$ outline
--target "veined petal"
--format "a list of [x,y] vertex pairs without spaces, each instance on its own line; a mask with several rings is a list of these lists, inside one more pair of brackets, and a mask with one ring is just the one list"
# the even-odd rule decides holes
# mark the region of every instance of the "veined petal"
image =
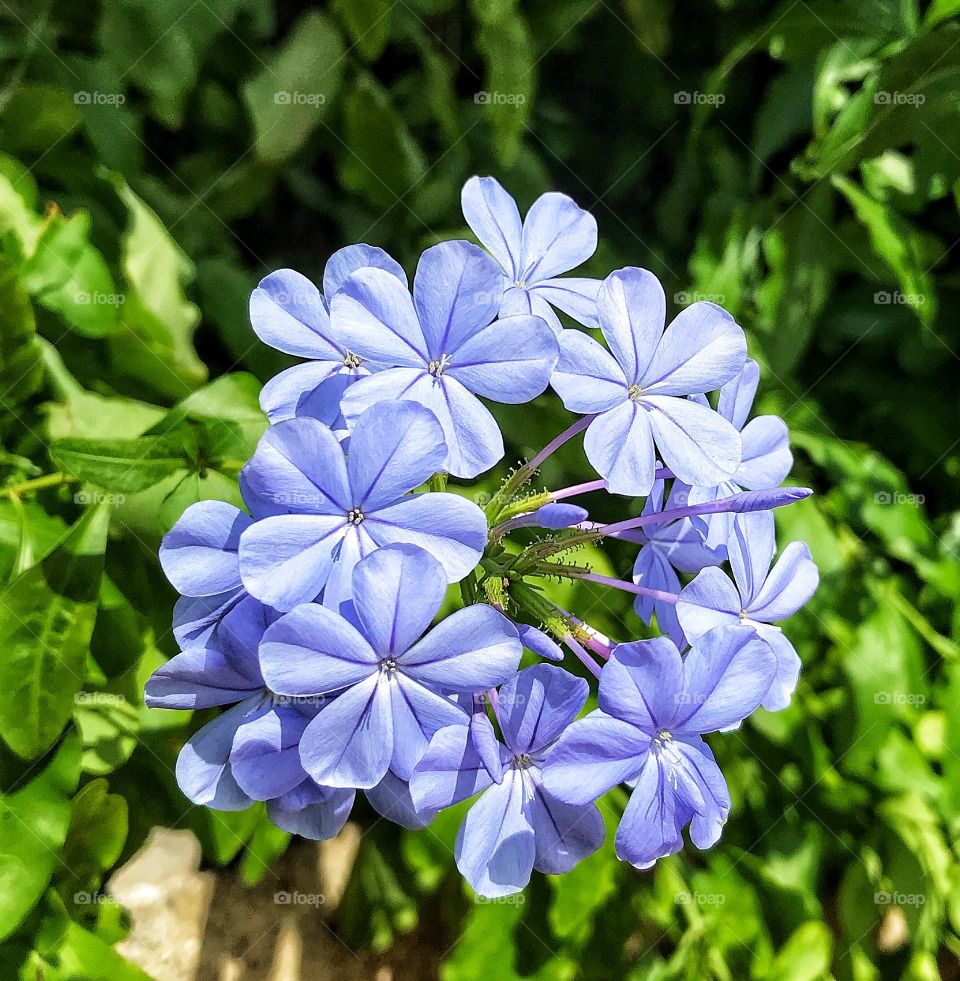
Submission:
[[362,268],[373,267],[382,269],[395,276],[406,289],[407,283],[406,275],[400,264],[381,248],[361,243],[341,248],[332,254],[326,263],[323,275],[323,290],[328,303],[350,275]]
[[181,652],[155,671],[147,681],[144,690],[144,703],[150,707],[185,709],[193,710],[239,702],[265,688],[257,663],[236,660],[219,649],[196,647]]
[[603,282],[598,295],[597,310],[601,331],[630,385],[637,383],[644,374],[653,357],[664,330],[666,303],[664,292],[659,280],[649,271],[636,267],[626,267],[610,274]]
[[362,268],[350,275],[341,285],[339,290],[331,300],[330,336],[345,349],[375,363],[387,366],[424,367],[429,360],[427,342],[417,316],[410,293],[397,277],[383,269]]
[[251,323],[254,331],[263,342],[276,349],[292,355],[326,361],[339,361],[343,355],[329,337],[329,317],[324,300],[316,286],[302,274],[290,269],[280,269],[265,277],[251,295],[249,309]]
[[544,320],[555,336],[559,337],[563,330],[563,326],[550,303],[535,289],[511,287],[505,291],[499,314],[501,320],[517,316],[536,316]]
[[680,624],[688,640],[694,642],[704,634],[715,627],[737,623],[742,606],[738,591],[725,572],[718,568],[712,567],[703,570],[681,591],[677,604],[677,613]]
[[675,853],[682,848],[682,828],[691,814],[690,808],[677,799],[673,787],[666,778],[658,756],[651,751],[645,758],[636,783],[622,817],[615,839],[617,856],[637,867],[647,868],[659,859]]
[[160,563],[167,578],[180,593],[193,596],[211,596],[240,587],[238,552],[240,534],[253,523],[250,516],[226,502],[210,500],[193,503],[183,513],[173,528],[163,539],[159,552]]
[[719,388],[742,370],[747,354],[746,340],[742,329],[727,312],[714,304],[700,301],[681,311],[664,333],[639,383],[645,392],[652,395],[681,396],[712,391]]
[[793,614],[811,598],[819,583],[819,575],[807,545],[798,541],[789,544],[778,559],[749,607],[750,618],[763,622],[775,622]]
[[285,612],[300,603],[311,602],[324,587],[334,560],[334,553],[349,526],[343,516],[303,515],[290,514],[266,518],[250,527],[242,537],[240,545],[240,571],[246,589],[261,602]]
[[719,839],[730,810],[730,796],[725,780],[709,747],[700,738],[680,737],[675,743],[683,758],[686,779],[697,784],[703,804],[691,817],[689,832],[691,841],[700,849],[712,847]]
[[476,693],[503,683],[516,671],[522,654],[522,648],[516,628],[503,614],[484,604],[477,604],[460,609],[444,619],[416,644],[398,658],[402,671],[422,684],[450,692]]
[[557,875],[570,871],[576,864],[596,851],[605,839],[605,826],[599,809],[593,804],[575,806],[563,802],[554,797],[538,784],[532,797],[527,804],[527,817],[535,832],[536,852],[534,867],[540,872]]
[[[341,361],[311,361],[291,367],[281,372],[265,384],[260,394],[260,405],[272,424],[303,416],[317,419],[329,425],[335,421],[339,412],[339,400],[344,390],[356,377],[351,374],[342,374],[346,369]],[[339,383],[329,387],[329,392],[322,386],[336,378],[340,379]]]
[[466,725],[470,719],[466,713],[455,703],[431,690],[410,677],[401,669],[395,675],[391,689],[392,711],[395,737],[390,769],[403,780],[409,780],[426,750],[431,737],[440,730],[449,726]]
[[504,273],[486,253],[470,242],[456,240],[442,242],[427,249],[420,258],[414,280],[413,295],[414,303],[432,361],[454,351],[495,319],[499,310],[505,283]]
[[242,470],[247,484],[254,494],[291,513],[344,516],[352,506],[343,451],[337,439],[327,426],[315,419],[297,417],[270,427],[259,441],[255,454]]
[[665,636],[651,639],[618,645],[601,672],[598,700],[601,710],[651,734],[664,727],[677,714],[677,695],[681,689],[683,677],[683,662],[675,644]]
[[597,304],[597,296],[602,281],[598,279],[579,277],[564,277],[544,280],[534,284],[529,290],[534,296],[559,309],[584,326],[593,328],[598,326]]
[[748,358],[740,372],[722,386],[719,391],[718,410],[737,430],[742,430],[751,410],[759,382],[759,366],[757,362]]
[[[639,585],[678,595],[681,589],[680,581],[673,567],[657,545],[648,544],[641,549],[634,566],[633,581]],[[685,639],[677,617],[675,603],[657,600],[639,594],[634,601],[634,610],[641,619],[649,625],[655,611],[660,631],[679,647],[685,646]]]
[[551,278],[573,269],[592,256],[597,246],[597,224],[593,215],[581,208],[568,196],[557,192],[550,192],[540,196],[533,204],[525,217],[522,230],[521,271],[520,280],[528,284]]
[[514,404],[530,401],[546,389],[559,355],[557,341],[551,329],[538,317],[509,317],[497,320],[476,332],[455,350],[445,376],[455,378],[469,391],[498,402]]
[[591,803],[618,784],[632,779],[639,772],[650,744],[650,737],[635,726],[600,711],[595,711],[571,724],[552,748],[542,767],[542,780],[547,791],[560,800],[577,806]]
[[558,339],[560,355],[550,383],[567,409],[574,412],[587,413],[603,412],[620,405],[626,400],[628,384],[623,371],[613,356],[606,349],[590,336],[575,330],[562,331]]
[[688,484],[714,484],[729,479],[736,471],[741,461],[741,437],[734,427],[716,412],[689,400],[670,396],[644,395],[640,402],[650,409],[649,422],[655,438],[657,447],[665,463],[679,479]]
[[378,545],[362,525],[349,524],[333,553],[330,571],[323,590],[322,604],[337,613],[344,614],[344,607],[353,604],[353,574],[358,562],[378,550]]
[[267,803],[268,816],[273,823],[282,830],[313,840],[325,840],[337,835],[345,823],[353,807],[355,791],[320,787],[308,778],[297,788]]
[[767,510],[736,515],[731,522],[731,534],[727,542],[728,559],[741,597],[741,609],[750,609],[754,604],[754,600],[764,586],[776,548],[774,515]]
[[776,486],[789,474],[793,460],[789,445],[789,433],[785,422],[777,416],[759,416],[748,423],[741,432],[743,451],[741,464],[733,479],[738,485],[751,490]]
[[522,671],[510,678],[498,691],[497,714],[505,742],[515,754],[534,753],[542,750],[557,739],[582,709],[590,689],[587,682],[554,665],[538,664]]
[[653,437],[648,412],[636,402],[626,400],[616,407],[600,414],[590,423],[584,438],[584,450],[592,466],[605,479],[608,492],[633,496],[646,494],[653,484],[656,467]]
[[522,773],[512,768],[505,776],[503,782],[488,789],[469,810],[457,837],[455,851],[457,867],[477,893],[490,898],[511,894],[522,889],[528,883],[536,856],[535,835],[525,813],[526,790]]
[[396,501],[425,481],[442,466],[448,453],[442,427],[433,412],[415,402],[402,401],[398,403],[380,403],[366,410],[358,419],[352,433],[347,468],[351,493],[350,506],[363,512],[373,512]]
[[[455,725],[440,730],[431,738],[428,748],[418,764],[410,780],[410,791],[413,802],[418,809],[438,810],[460,802],[490,786],[494,782],[472,742],[469,729],[466,725]],[[504,750],[502,760],[505,765],[510,757]]]
[[345,691],[319,712],[306,729],[300,743],[301,760],[305,769],[316,782],[324,786],[351,788],[368,788],[376,786],[387,773],[394,750],[394,728],[391,701],[391,684],[386,674],[378,672]]
[[480,242],[497,260],[505,273],[515,280],[519,273],[522,227],[521,217],[515,201],[495,178],[474,176],[467,181],[461,192],[461,204],[465,220]]
[[356,613],[365,635],[375,651],[382,656],[403,654],[428,629],[442,604],[447,585],[447,576],[439,562],[421,548],[406,543],[380,548],[357,566],[353,576],[353,591]]
[[731,625],[714,628],[698,639],[683,661],[683,683],[674,717],[664,727],[676,732],[698,734],[737,726],[760,705],[774,678],[776,671],[776,660],[769,646],[752,627],[744,625]]
[[245,719],[237,729],[230,756],[230,765],[233,776],[240,788],[254,800],[269,800],[280,796],[300,785],[307,776],[301,765],[299,754],[299,741],[309,718],[290,706],[269,706]]
[[313,603],[305,603],[283,616],[266,631],[260,646],[260,663],[267,686],[278,694],[293,696],[308,696],[332,693],[365,680],[379,671],[380,657],[355,627],[332,610]]
[[419,383],[432,384],[433,378],[428,375],[425,366],[420,368],[392,368],[380,371],[359,380],[344,393],[340,407],[344,417],[351,428],[355,425],[360,416],[371,407],[383,402],[394,402],[405,399],[424,404],[422,400],[417,398],[415,391],[419,389]]
[[379,784],[365,791],[366,798],[376,812],[388,820],[410,830],[417,830],[428,826],[436,816],[438,810],[422,809],[416,808],[411,797],[408,782],[395,775],[392,771],[388,771]]
[[366,530],[378,545],[403,544],[415,545],[428,551],[443,566],[449,582],[457,582],[475,568],[481,559],[487,536],[486,519],[481,509],[471,501],[451,493],[433,492],[406,497],[397,503],[373,513],[364,522]]

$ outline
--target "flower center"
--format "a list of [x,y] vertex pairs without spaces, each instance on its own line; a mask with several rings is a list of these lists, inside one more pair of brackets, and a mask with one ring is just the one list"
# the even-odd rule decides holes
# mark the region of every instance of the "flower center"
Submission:
[[673,741],[672,733],[668,730],[662,728],[651,741],[653,750],[658,754],[662,753]]
[[429,374],[435,377],[440,377],[451,363],[451,359],[449,355],[443,354],[439,359],[429,362],[428,369]]
[[632,384],[628,389],[627,393],[630,400],[636,402],[642,397],[642,390],[638,384]]
[[521,289],[526,289],[526,281],[523,279],[517,279],[514,284],[515,287]]
[[350,524],[357,526],[361,524],[364,519],[364,515],[359,508],[353,508],[348,512],[347,519]]
[[343,365],[349,369],[358,369],[362,364],[363,359],[360,356],[349,351],[345,351],[343,358]]
[[393,658],[386,658],[380,661],[380,671],[384,674],[392,674],[396,672],[397,668],[397,661]]
[[529,768],[532,764],[532,759],[529,754],[523,753],[524,754],[514,755],[513,764],[516,768],[523,770]]

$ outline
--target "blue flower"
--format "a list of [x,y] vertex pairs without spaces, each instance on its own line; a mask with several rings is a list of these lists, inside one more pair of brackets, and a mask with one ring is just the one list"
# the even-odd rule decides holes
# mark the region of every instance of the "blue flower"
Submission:
[[458,834],[455,850],[457,867],[475,890],[483,896],[495,897],[517,892],[527,884],[533,869],[554,875],[567,872],[601,845],[605,834],[602,816],[591,800],[578,805],[566,804],[543,787],[542,768],[548,766],[557,740],[583,707],[589,689],[586,682],[553,665],[540,664],[520,672],[499,689],[495,712],[505,742],[498,744],[499,766],[487,764],[467,726],[444,727],[434,736],[409,785],[416,806],[440,809],[484,791],[483,796],[471,807]]
[[597,244],[597,224],[592,215],[579,207],[568,196],[553,192],[542,195],[534,203],[522,222],[516,202],[494,178],[474,176],[462,188],[461,199],[464,217],[478,239],[498,262],[503,272],[504,289],[500,313],[503,318],[519,314],[533,314],[542,317],[557,334],[563,329],[553,307],[557,307],[585,326],[596,327],[596,299],[600,281],[592,278],[557,277],[581,264],[594,254]]
[[247,596],[224,617],[213,643],[184,650],[154,672],[145,687],[145,703],[151,707],[192,710],[232,704],[231,708],[196,732],[183,747],[176,763],[176,776],[182,791],[191,802],[221,810],[242,810],[256,801],[266,801],[269,815],[278,826],[311,838],[330,838],[339,831],[352,808],[354,793],[316,785],[300,764],[297,748],[300,733],[318,709],[308,702],[288,699],[280,701],[267,689],[259,668],[258,647],[264,631],[276,614]]
[[632,792],[616,836],[617,856],[639,867],[647,867],[682,848],[682,828],[689,823],[691,841],[701,849],[716,843],[731,806],[725,780],[701,734],[734,727],[758,707],[775,674],[775,659],[768,645],[746,626],[728,626],[706,633],[683,659],[670,639],[660,638],[619,645],[601,672],[598,701],[600,709],[573,723],[560,738],[543,772],[547,790],[570,805],[586,805],[620,782],[632,784]]
[[298,698],[337,694],[306,727],[299,742],[303,767],[321,785],[368,788],[381,782],[389,770],[402,780],[408,780],[434,732],[447,725],[466,724],[468,715],[449,695],[478,693],[507,679],[516,669],[522,652],[516,629],[503,615],[487,605],[471,605],[452,614],[423,636],[442,604],[448,578],[440,564],[423,550],[411,545],[395,545],[380,549],[357,564],[353,572],[353,605],[349,619],[315,603],[300,606],[277,621],[265,634],[260,651],[261,669],[271,690]]
[[280,373],[264,386],[259,400],[271,423],[305,415],[335,426],[340,415],[339,401],[347,387],[358,378],[369,374],[368,368],[357,355],[336,343],[330,336],[329,302],[347,277],[360,268],[376,267],[395,277],[405,288],[406,276],[400,265],[381,249],[358,243],[339,250],[329,258],[323,274],[323,294],[304,275],[289,269],[277,270],[263,279],[251,295],[249,309],[252,328],[261,340],[282,352],[310,359],[307,363],[294,366]]
[[334,434],[317,420],[301,418],[277,424],[267,431],[243,474],[252,492],[288,510],[251,523],[239,536],[239,567],[245,589],[262,601],[284,612],[323,593],[324,604],[336,608],[351,596],[351,572],[358,561],[382,545],[406,541],[427,548],[439,560],[450,583],[461,579],[479,563],[486,541],[488,525],[480,507],[453,493],[408,494],[442,466],[447,454],[442,428],[431,411],[413,402],[376,404],[356,422],[347,460]]
[[[719,564],[724,556],[707,548],[704,543],[704,537],[697,523],[689,518],[654,525],[636,536],[645,540],[633,567],[633,580],[635,584],[678,595],[682,589],[677,570],[687,573],[698,572],[707,566]],[[687,645],[676,614],[675,603],[658,600],[645,595],[638,595],[634,602],[635,613],[649,626],[655,612],[660,630],[681,648]],[[664,480],[656,480],[642,511],[643,516],[686,506],[688,502],[689,487],[676,479],[664,504]]]
[[[759,381],[759,366],[753,359],[747,359],[742,371],[720,388],[717,411],[741,432],[742,458],[740,465],[730,479],[713,486],[695,486],[690,489],[689,503],[697,504],[745,491],[776,487],[788,476],[792,465],[792,454],[789,447],[789,432],[783,420],[773,415],[759,416],[747,422]],[[713,548],[723,548],[732,531],[732,517],[726,513],[704,517],[707,530],[706,543]],[[704,396],[691,396],[704,405],[708,405]]]
[[819,576],[807,545],[802,542],[789,543],[771,570],[770,565],[776,550],[774,519],[768,511],[735,516],[727,546],[734,582],[718,568],[705,569],[681,592],[677,605],[677,613],[684,632],[693,641],[720,624],[747,623],[769,644],[777,658],[777,672],[761,704],[772,712],[786,707],[796,686],[801,666],[796,650],[781,630],[772,624],[793,614],[810,599],[818,586]]
[[441,422],[448,449],[442,468],[459,477],[472,477],[490,468],[504,456],[502,437],[494,418],[476,396],[507,403],[525,403],[545,390],[558,355],[556,339],[541,317],[526,315],[495,320],[500,304],[502,274],[488,256],[470,243],[456,241],[437,244],[422,254],[414,280],[413,297],[397,278],[380,269],[361,269],[346,280],[331,303],[331,334],[341,345],[386,369],[358,381],[343,395],[342,412],[351,426],[368,406],[387,400],[410,399],[429,407]]
[[610,351],[581,331],[564,331],[559,338],[561,356],[550,382],[569,411],[597,414],[585,433],[584,448],[589,460],[614,494],[647,495],[655,482],[656,447],[665,464],[685,483],[710,485],[731,478],[741,463],[741,436],[727,419],[705,406],[690,401],[686,396],[715,390],[741,370],[747,353],[743,332],[730,315],[714,304],[699,301],[683,310],[664,332],[665,298],[660,282],[646,270],[628,266],[607,276],[600,289],[597,307],[600,327]]

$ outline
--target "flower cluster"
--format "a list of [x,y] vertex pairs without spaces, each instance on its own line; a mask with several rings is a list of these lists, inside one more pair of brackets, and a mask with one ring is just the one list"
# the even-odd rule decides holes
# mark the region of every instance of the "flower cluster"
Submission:
[[[230,811],[262,800],[277,826],[312,839],[334,836],[348,817],[358,790],[381,815],[408,828],[425,827],[440,810],[475,796],[456,841],[456,865],[477,892],[492,898],[523,889],[533,871],[562,874],[599,847],[606,831],[596,800],[620,783],[630,790],[615,839],[619,857],[642,868],[682,848],[682,828],[700,849],[717,842],[731,798],[704,734],[733,729],[759,707],[783,709],[796,688],[801,660],[776,623],[799,609],[817,588],[817,572],[805,545],[793,542],[777,559],[772,510],[811,493],[781,485],[792,463],[786,428],[778,417],[749,417],[760,372],[733,317],[711,302],[693,303],[667,326],[665,293],[651,272],[630,266],[599,280],[564,275],[590,257],[598,244],[596,221],[564,194],[545,193],[522,219],[513,198],[492,178],[474,178],[462,190],[464,216],[483,246],[447,240],[423,252],[410,289],[402,267],[379,248],[355,244],[331,256],[321,290],[291,269],[266,276],[250,298],[252,328],[265,343],[306,360],[268,382],[260,399],[271,424],[239,478],[246,511],[215,500],[191,505],[161,544],[160,563],[179,594],[173,629],[182,650],[147,681],[148,705],[180,709],[226,708],[189,740],[178,759],[177,780],[191,802]],[[530,460],[507,475],[484,507],[448,487],[448,477],[473,479],[500,463],[505,451],[500,429],[484,402],[527,403],[550,388],[577,419]],[[660,636],[616,643],[552,601],[546,583],[556,576],[596,583],[633,594],[637,616]],[[579,433],[597,480],[564,489],[537,490],[533,482],[544,459]],[[639,545],[631,580],[601,576],[571,560],[579,546],[611,539]],[[638,516],[603,524],[567,499],[597,491],[646,500]],[[598,708],[581,717],[593,677]]]

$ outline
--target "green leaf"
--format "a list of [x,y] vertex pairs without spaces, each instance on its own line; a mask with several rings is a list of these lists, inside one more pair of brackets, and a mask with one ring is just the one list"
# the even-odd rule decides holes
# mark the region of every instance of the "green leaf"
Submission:
[[183,396],[206,379],[206,368],[198,358],[191,339],[199,318],[198,308],[185,297],[184,286],[194,276],[194,266],[155,214],[129,187],[121,176],[113,174],[108,176],[127,209],[130,223],[122,241],[122,268],[126,279],[125,300],[119,311],[121,327],[110,341],[115,360],[114,371],[120,374],[128,373],[163,395]]
[[847,198],[859,220],[867,230],[874,251],[878,257],[884,260],[895,275],[902,291],[902,299],[888,298],[886,302],[904,302],[914,310],[923,323],[930,325],[935,318],[937,306],[934,281],[929,271],[931,265],[926,254],[923,240],[907,221],[899,216],[889,207],[872,199],[856,184],[847,178],[836,176],[831,181]]
[[[28,295],[19,282],[16,273],[0,257],[0,307],[3,311],[3,322],[0,331],[0,403],[8,412],[31,396],[41,386],[43,370],[41,346],[36,336],[34,313]],[[0,178],[0,193],[2,193],[2,178]]]
[[812,921],[802,925],[790,935],[783,947],[779,950],[767,976],[773,981],[819,981],[829,974],[832,957],[832,935],[827,925],[821,922]]
[[74,94],[64,88],[48,84],[25,83],[14,87],[3,105],[0,123],[5,148],[11,152],[26,151],[45,151],[63,139],[79,125],[81,118],[81,111],[74,98]]
[[80,772],[80,744],[77,732],[69,732],[52,757],[39,770],[30,772],[28,781],[0,793],[0,939],[8,937],[43,894],[50,877],[59,865],[58,854],[67,836],[71,815],[70,798],[76,788]]
[[0,648],[5,653],[0,662],[0,736],[15,753],[27,760],[37,757],[53,744],[72,713],[74,696],[83,684],[89,643],[94,626],[110,513],[104,504],[90,508],[55,549],[15,580],[5,592],[0,627]]
[[103,779],[95,779],[85,785],[72,800],[70,826],[61,854],[62,864],[54,879],[54,884],[68,908],[80,913],[88,912],[105,873],[119,860],[127,836],[128,822],[127,803],[123,797],[109,793],[108,782]]
[[390,15],[394,5],[388,0],[336,0],[334,7],[338,15],[344,22],[353,45],[367,61],[376,60],[381,54],[390,36],[391,19]]
[[189,467],[195,451],[190,445],[192,432],[179,429],[164,436],[145,436],[128,440],[109,439],[67,438],[55,441],[49,448],[51,459],[60,470],[113,493],[135,493],[150,487],[178,471]]
[[345,51],[340,34],[328,18],[314,9],[305,14],[291,30],[282,48],[266,60],[263,70],[243,86],[243,98],[252,119],[255,137],[255,152],[260,159],[275,164],[281,163],[299,150],[325,115],[339,92]]

